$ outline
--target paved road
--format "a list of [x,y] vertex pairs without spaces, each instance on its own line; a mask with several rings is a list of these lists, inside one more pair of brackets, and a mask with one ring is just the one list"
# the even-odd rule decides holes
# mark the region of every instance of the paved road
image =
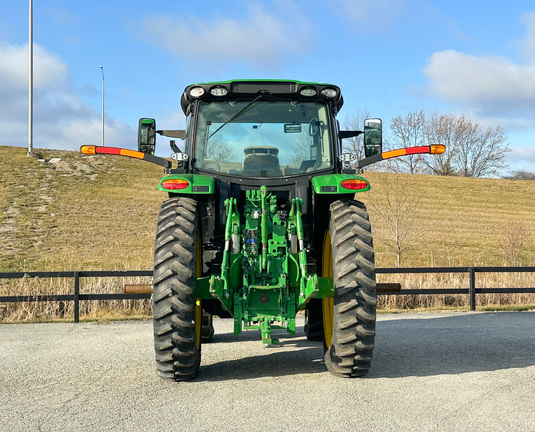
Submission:
[[372,372],[366,378],[349,380],[332,377],[324,368],[321,344],[308,342],[300,330],[296,338],[282,336],[279,348],[263,348],[258,333],[245,333],[234,339],[230,320],[215,320],[216,335],[212,344],[203,345],[203,359],[199,377],[195,381],[176,384],[161,381],[155,372],[150,322],[4,325],[0,326],[0,430],[5,431],[213,431],[295,431],[299,430],[316,431],[535,431],[535,312],[512,313],[458,313],[391,315],[380,315]]

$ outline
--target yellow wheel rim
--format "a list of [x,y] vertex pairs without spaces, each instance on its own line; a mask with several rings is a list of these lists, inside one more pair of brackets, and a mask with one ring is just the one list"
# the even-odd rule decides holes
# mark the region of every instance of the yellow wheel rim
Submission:
[[[201,342],[202,320],[202,299],[196,299],[195,306],[195,322],[196,344],[197,348],[200,348]],[[198,232],[196,242],[196,260],[195,277],[198,278],[202,276],[202,259],[201,240]]]
[[[331,297],[327,298],[323,298],[322,301],[323,328],[324,334],[324,340],[327,348],[330,348],[332,343],[334,307],[334,298]],[[322,276],[324,277],[333,278],[333,263],[330,232],[326,231],[323,244],[322,263]]]

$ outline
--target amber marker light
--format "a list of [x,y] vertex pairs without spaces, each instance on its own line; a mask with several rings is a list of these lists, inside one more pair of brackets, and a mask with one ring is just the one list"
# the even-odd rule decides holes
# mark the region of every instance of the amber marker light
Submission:
[[347,179],[340,182],[340,186],[344,188],[344,189],[355,190],[361,190],[366,189],[369,185],[367,181],[359,179]]
[[431,149],[430,153],[433,154],[441,154],[445,152],[446,151],[446,147],[444,145],[438,144],[434,144],[436,145],[430,145]]
[[125,156],[131,157],[133,158],[144,159],[145,155],[144,153],[137,151],[126,149],[121,149],[120,154],[120,155]]
[[85,145],[87,146],[82,146],[80,150],[83,154],[94,155],[96,154],[96,149],[95,151],[96,146],[89,146]]
[[174,190],[180,190],[188,188],[190,184],[189,181],[181,179],[169,179],[162,181],[161,185],[163,189]]

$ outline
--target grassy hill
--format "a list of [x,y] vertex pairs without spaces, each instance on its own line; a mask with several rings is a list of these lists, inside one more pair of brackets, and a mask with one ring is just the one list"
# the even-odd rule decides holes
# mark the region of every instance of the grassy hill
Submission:
[[[40,160],[26,156],[27,148],[0,147],[0,242],[0,271],[151,269],[156,219],[160,203],[166,196],[157,190],[157,185],[163,170],[155,165],[127,158],[108,156],[85,156],[75,151],[36,150]],[[521,264],[535,264],[535,182],[489,179],[472,179],[449,177],[400,175],[370,172],[365,174],[372,184],[372,190],[357,196],[369,206],[377,252],[377,266],[395,266],[396,254],[385,245],[392,239],[392,234],[381,216],[385,211],[385,201],[413,203],[404,244],[407,248],[402,257],[402,266],[504,265],[500,244],[510,227],[518,227],[533,234],[521,249]]]

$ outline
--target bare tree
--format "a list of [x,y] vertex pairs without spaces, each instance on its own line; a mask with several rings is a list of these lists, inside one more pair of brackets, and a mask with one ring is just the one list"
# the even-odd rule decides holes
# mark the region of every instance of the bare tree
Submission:
[[311,136],[300,134],[290,156],[289,165],[299,167],[303,161],[310,159],[310,153],[311,145],[313,145],[313,140]]
[[426,126],[426,136],[428,144],[442,144],[446,146],[447,150],[444,154],[430,156],[423,159],[425,164],[433,174],[440,175],[455,175],[454,161],[454,157],[456,153],[456,149],[455,144],[457,140],[455,133],[456,117],[450,114],[440,114],[435,111],[427,121]]
[[496,175],[499,171],[504,169],[508,166],[505,161],[506,153],[510,151],[501,127],[493,128],[489,127],[484,131],[478,124],[466,119],[463,116],[459,118],[459,127],[463,127],[468,135],[466,139],[462,139],[457,142],[456,149],[455,160],[461,176],[478,178],[489,175]]
[[385,177],[373,190],[377,191],[369,196],[369,206],[374,210],[374,214],[381,220],[381,232],[385,234],[376,236],[383,244],[395,254],[397,267],[401,266],[403,254],[407,250],[410,237],[414,233],[414,229],[418,218],[417,211],[419,199],[411,190],[403,176],[392,174]]
[[237,158],[234,149],[231,148],[229,144],[219,137],[213,137],[208,140],[206,147],[205,159],[214,159],[220,162],[234,161]]
[[[422,110],[418,112],[409,112],[403,117],[399,115],[393,119],[391,125],[392,139],[384,145],[390,149],[420,146],[432,144],[442,144],[446,145],[447,150],[444,154],[431,156],[419,154],[408,155],[401,158],[390,159],[385,162],[388,171],[415,174],[430,173],[440,175],[455,175],[469,177],[480,177],[497,175],[501,171],[508,167],[504,157],[510,151],[503,130],[500,126],[485,129],[476,122],[462,115],[433,113],[429,119]],[[362,136],[344,140],[343,149],[358,155],[359,161],[363,156]],[[358,124],[362,123],[367,114],[363,115],[358,114],[351,118],[346,118],[345,127],[349,129],[358,129]]]
[[[358,136],[349,138],[342,140],[342,151],[356,155],[358,161],[362,160],[365,156],[364,157],[364,153],[363,134]],[[351,116],[346,116],[343,123],[343,130],[363,130],[364,123],[365,119],[369,118],[371,116],[367,110],[359,110],[355,115]]]
[[425,158],[425,164],[434,174],[445,175],[457,175],[467,177],[480,177],[497,174],[501,170],[506,168],[505,156],[509,149],[501,127],[489,127],[485,130],[476,122],[462,115],[444,114],[433,113],[431,117],[426,123],[426,139],[429,144],[444,144],[448,148],[445,154]]
[[[421,146],[426,144],[426,118],[424,112],[419,112],[409,112],[405,117],[397,116],[392,120],[391,129],[393,135],[393,139],[391,143],[395,148]],[[416,154],[397,159],[393,159],[389,161],[389,168],[395,172],[415,174],[425,172],[425,167],[423,162],[424,158],[421,154]]]
[[508,176],[504,176],[505,179],[516,180],[528,180],[532,181],[535,180],[535,172],[528,171],[524,170],[518,170],[513,172],[509,175]]

